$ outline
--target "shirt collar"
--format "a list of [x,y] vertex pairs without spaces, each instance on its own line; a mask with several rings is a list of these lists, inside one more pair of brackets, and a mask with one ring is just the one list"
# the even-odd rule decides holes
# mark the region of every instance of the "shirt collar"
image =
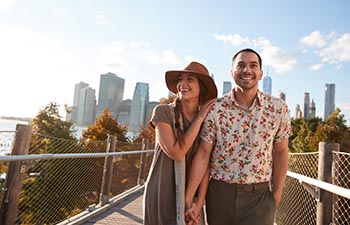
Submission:
[[[228,103],[232,106],[234,104],[240,106],[241,106],[241,105],[234,96],[234,93],[237,91],[236,88],[233,88],[230,93],[230,100],[232,100]],[[258,90],[257,93],[256,97],[254,101],[253,105],[255,104],[259,106],[260,107],[262,106],[263,94],[262,92]]]

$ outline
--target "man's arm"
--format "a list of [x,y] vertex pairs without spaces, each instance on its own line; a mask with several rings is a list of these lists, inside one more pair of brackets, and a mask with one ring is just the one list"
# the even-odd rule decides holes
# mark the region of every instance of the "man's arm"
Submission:
[[285,180],[288,167],[288,138],[285,138],[285,139],[279,142],[274,144],[273,163],[273,173],[272,177],[273,193],[276,204],[277,205],[278,205],[281,199],[282,191]]
[[[185,198],[186,208],[190,207],[192,203],[193,199],[194,196],[198,187],[207,171],[209,164],[209,162],[213,145],[201,140],[200,144],[194,157],[192,162],[191,167],[190,173],[187,185]],[[201,188],[205,188],[204,186]],[[209,184],[204,184],[207,185]]]

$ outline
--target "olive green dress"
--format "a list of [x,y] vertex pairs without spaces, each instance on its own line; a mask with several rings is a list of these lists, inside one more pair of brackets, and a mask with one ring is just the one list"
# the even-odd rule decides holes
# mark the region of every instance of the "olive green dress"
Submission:
[[[174,166],[174,160],[173,160],[167,156],[158,143],[156,143],[153,160],[145,186],[144,200],[143,204],[144,212],[144,225],[177,225],[176,216],[177,216],[176,207],[175,173]],[[156,106],[152,115],[151,122],[164,122],[170,124],[174,128],[173,124],[174,122],[173,116],[174,114],[172,110],[174,110],[173,106],[164,104]],[[188,171],[190,164],[189,164],[193,156],[194,150],[194,146],[198,146],[198,136],[195,143],[186,155],[186,170]],[[190,126],[190,122],[185,120],[184,118],[183,125],[185,132]],[[185,174],[180,175],[185,177]]]

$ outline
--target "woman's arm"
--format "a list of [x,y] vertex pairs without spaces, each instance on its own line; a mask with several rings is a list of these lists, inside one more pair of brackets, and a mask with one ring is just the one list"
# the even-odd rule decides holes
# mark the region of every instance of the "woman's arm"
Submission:
[[209,183],[210,170],[209,166],[202,180],[198,189],[198,194],[197,199],[193,202],[189,209],[188,208],[185,214],[186,218],[187,216],[187,221],[190,221],[186,224],[190,225],[193,224],[197,224],[200,220],[200,218],[201,212],[205,202],[205,199]]
[[182,160],[194,142],[199,132],[201,125],[205,118],[210,108],[215,101],[215,98],[202,105],[195,120],[192,123],[189,129],[185,132],[184,137],[184,144],[180,145],[179,141],[176,138],[171,125],[164,122],[153,122],[155,127],[156,137],[161,147],[164,151],[171,159],[176,160]]

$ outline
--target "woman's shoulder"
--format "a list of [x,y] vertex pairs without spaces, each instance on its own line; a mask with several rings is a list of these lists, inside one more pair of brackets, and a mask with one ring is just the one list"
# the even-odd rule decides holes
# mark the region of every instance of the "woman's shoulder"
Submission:
[[157,111],[164,112],[169,112],[173,109],[173,105],[171,104],[157,104],[159,105],[155,106],[154,111],[157,112]]
[[172,115],[173,106],[170,104],[160,104],[156,106],[155,107],[153,110],[153,114],[151,120],[151,122],[156,122],[154,121],[161,122],[171,123],[173,116],[172,117],[173,113]]

